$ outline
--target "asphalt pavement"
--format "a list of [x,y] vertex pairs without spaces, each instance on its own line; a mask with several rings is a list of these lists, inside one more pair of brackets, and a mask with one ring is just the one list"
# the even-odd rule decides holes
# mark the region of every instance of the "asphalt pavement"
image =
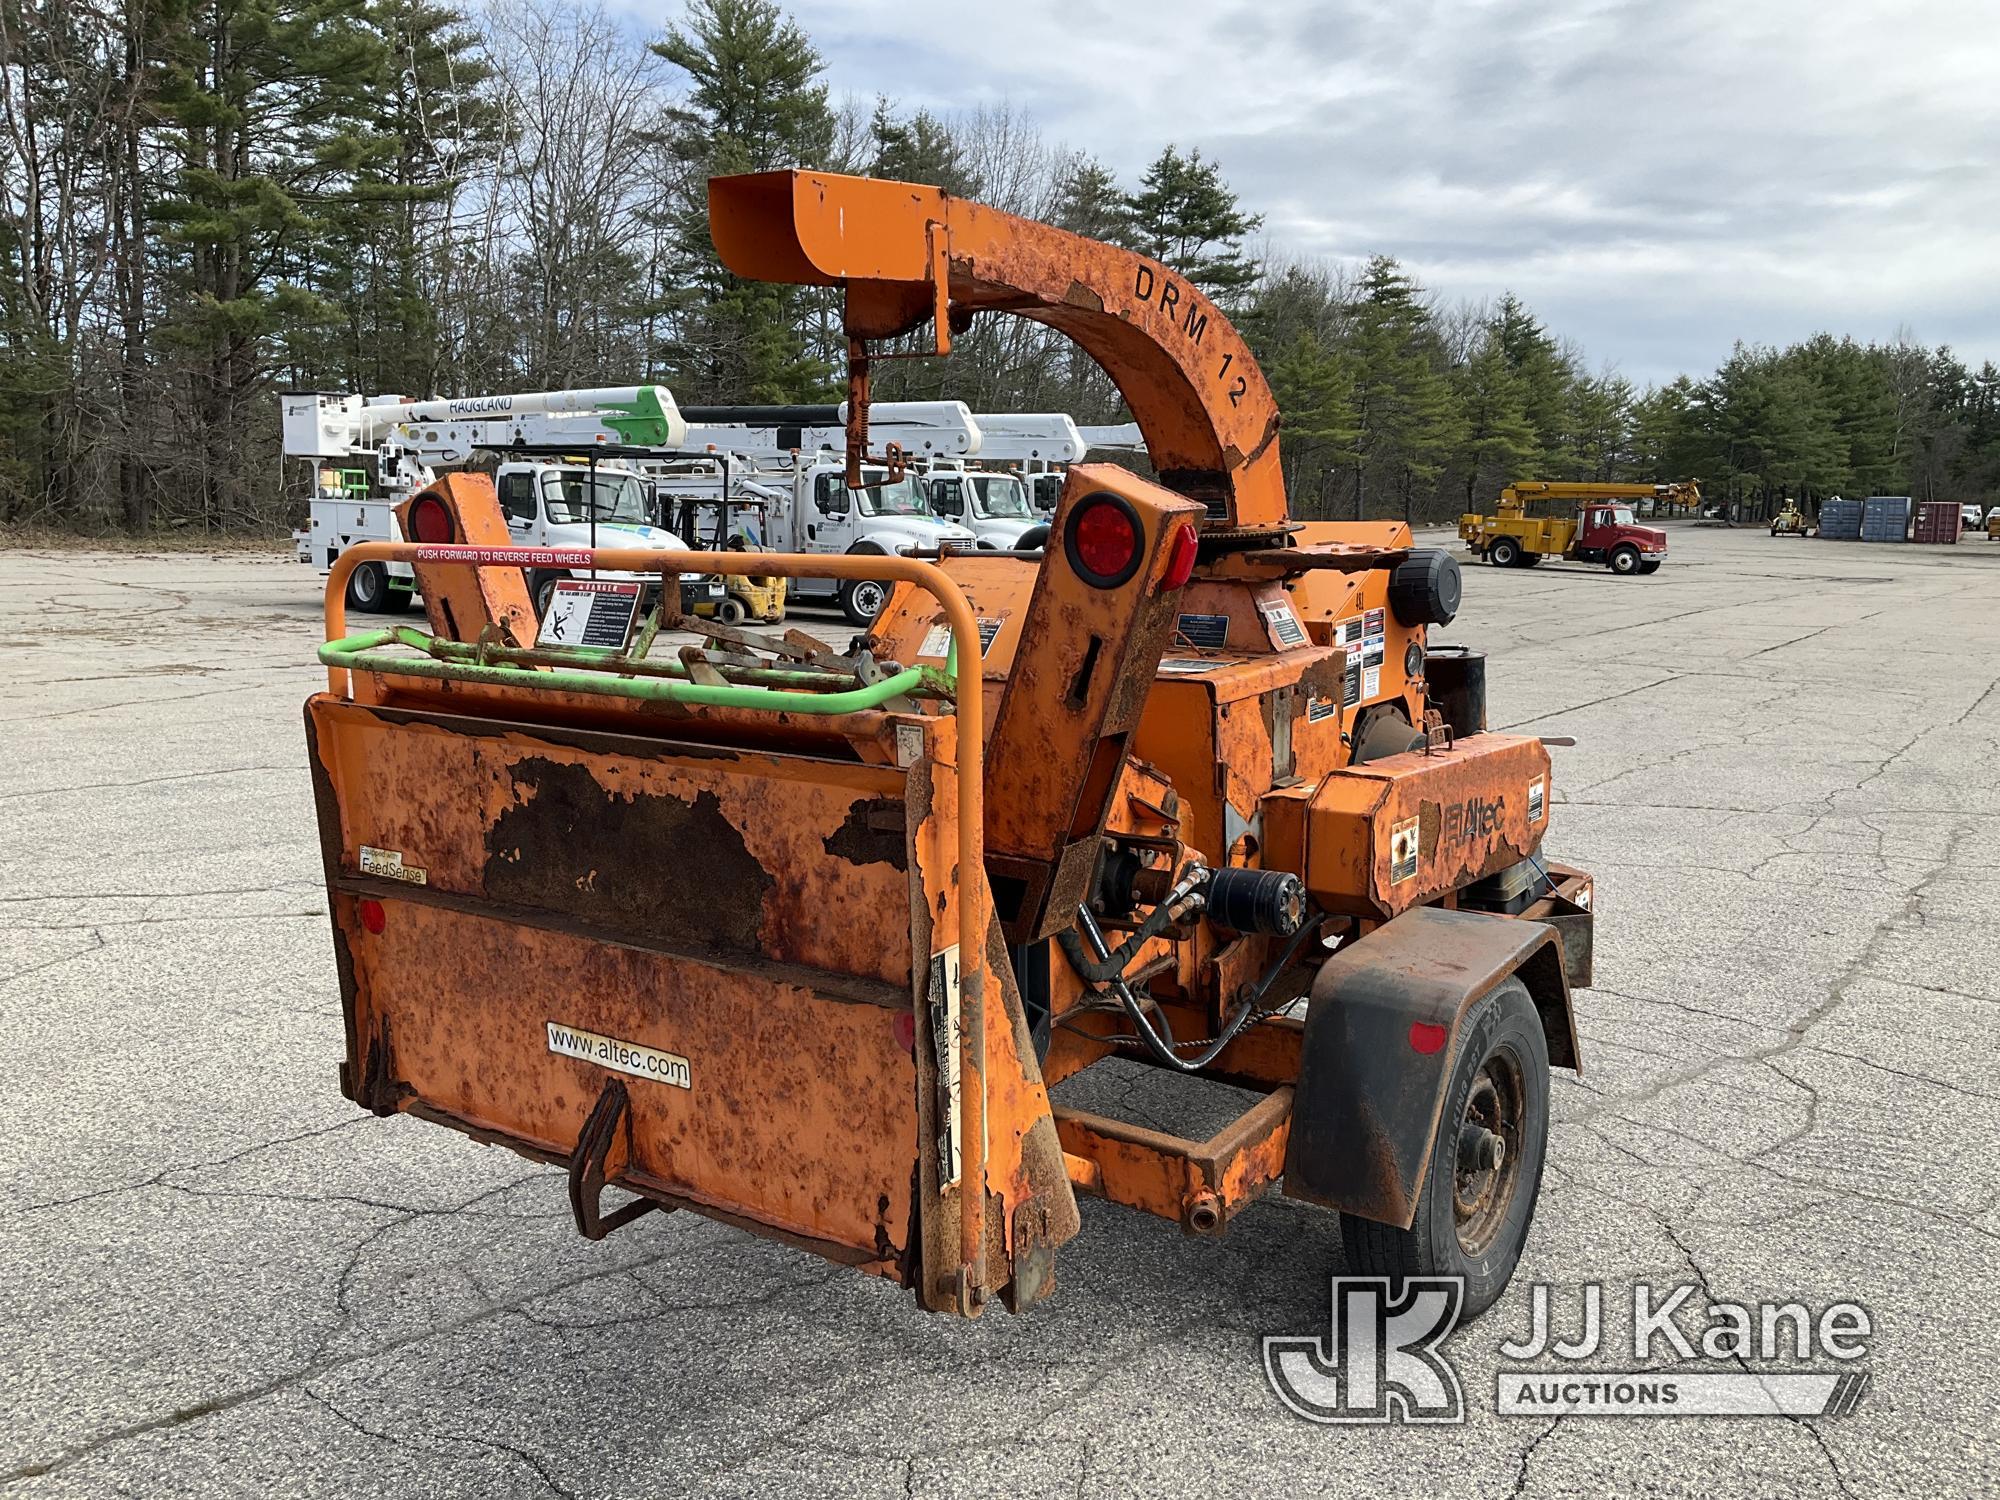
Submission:
[[[1490,652],[1492,725],[1557,736],[1550,853],[1597,873],[1597,987],[1578,997],[1585,1072],[1557,1075],[1548,1177],[1522,1271],[1499,1307],[1446,1344],[1466,1390],[1466,1421],[1430,1427],[1315,1425],[1281,1406],[1263,1372],[1263,1335],[1325,1333],[1339,1237],[1331,1215],[1273,1198],[1209,1241],[1095,1201],[1043,1307],[964,1323],[922,1314],[900,1290],[692,1214],[654,1215],[596,1245],[573,1232],[561,1173],[411,1119],[363,1115],[336,1092],[341,1026],[301,724],[320,627],[315,575],[281,556],[0,551],[0,1449],[0,1485],[9,1495],[846,1496],[890,1495],[1975,1496],[2000,1488],[1993,1364],[2000,1332],[2000,548],[1841,544],[1684,524],[1657,576],[1472,567],[1454,639]],[[1571,1323],[1586,1284],[1600,1285],[1610,1331],[1597,1366],[1626,1369],[1631,1288],[1695,1284],[1684,1325],[1720,1301],[1861,1302],[1871,1317],[1866,1391],[1849,1415],[1798,1419],[1496,1415],[1500,1340],[1525,1332],[1534,1282]],[[1182,1128],[1191,1102],[1141,1069],[1093,1085],[1127,1118]]]

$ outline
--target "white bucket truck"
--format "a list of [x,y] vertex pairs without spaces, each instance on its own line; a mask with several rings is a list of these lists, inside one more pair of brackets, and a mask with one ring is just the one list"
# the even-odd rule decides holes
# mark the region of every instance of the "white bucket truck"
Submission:
[[[363,541],[402,541],[392,507],[434,480],[437,469],[464,466],[481,450],[536,449],[565,456],[501,461],[493,476],[512,537],[519,545],[684,550],[682,538],[654,522],[651,487],[631,465],[614,457],[582,462],[601,449],[631,445],[676,448],[685,441],[686,425],[665,387],[635,386],[421,401],[308,392],[282,393],[284,454],[312,461],[316,469],[308,528],[292,533],[302,562],[328,569],[346,548]],[[346,589],[349,607],[389,613],[408,607],[413,578],[405,564],[369,564],[354,569]],[[721,579],[686,573],[680,580],[682,608],[723,595]],[[538,609],[544,608],[564,570],[531,572],[528,581]]]

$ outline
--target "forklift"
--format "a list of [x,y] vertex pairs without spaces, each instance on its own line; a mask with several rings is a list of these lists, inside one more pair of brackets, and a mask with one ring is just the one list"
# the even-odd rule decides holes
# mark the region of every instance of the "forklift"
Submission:
[[[1459,563],[1397,522],[1301,523],[1287,505],[1275,397],[1244,340],[1198,287],[1149,258],[915,184],[784,170],[710,180],[710,227],[722,264],[743,279],[831,288],[847,336],[846,486],[901,457],[870,452],[869,375],[878,352],[943,354],[978,314],[1023,316],[1063,333],[1103,366],[1128,401],[1159,480],[1102,462],[1070,465],[1044,540],[1005,551],[760,555],[771,576],[888,580],[884,606],[852,641],[738,636],[651,654],[665,607],[641,618],[612,598],[586,648],[538,648],[524,575],[546,549],[513,547],[489,481],[447,474],[402,504],[402,535],[344,553],[326,586],[325,687],[304,706],[344,1027],[341,1091],[365,1111],[407,1115],[562,1169],[576,1227],[593,1240],[653,1212],[695,1212],[905,1288],[920,1308],[962,1318],[1047,1300],[1084,1224],[1078,1199],[1102,1199],[1214,1237],[1272,1192],[1322,1207],[1352,1275],[1457,1278],[1465,1317],[1492,1306],[1522,1257],[1549,1153],[1551,1069],[1581,1069],[1575,997],[1592,982],[1593,878],[1550,857],[1556,786],[1545,741],[1488,727],[1484,655],[1439,639],[1462,600]],[[1197,1138],[1065,1102],[1062,1083],[1113,1061],[1243,1090],[1235,1117]],[[428,628],[347,629],[344,575],[371,560],[412,566]],[[566,567],[726,572],[724,554],[582,549]]]
[[[762,554],[763,525],[745,525],[741,513],[761,518],[769,503],[755,497],[721,492],[713,494],[673,493],[661,490],[662,504],[672,512],[668,525],[697,550],[742,554],[747,558]],[[726,626],[778,623],[785,619],[786,581],[782,576],[745,572],[723,575],[724,598],[697,602],[692,611],[697,617],[713,619]]]

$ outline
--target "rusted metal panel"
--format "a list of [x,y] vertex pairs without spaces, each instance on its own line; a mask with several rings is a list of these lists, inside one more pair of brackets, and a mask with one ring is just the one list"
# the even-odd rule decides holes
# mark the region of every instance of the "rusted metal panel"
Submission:
[[1082,1111],[1058,1108],[1055,1125],[1071,1162],[1071,1180],[1086,1192],[1178,1222],[1194,1234],[1219,1232],[1236,1212],[1260,1196],[1281,1176],[1291,1127],[1293,1090],[1280,1086],[1204,1142]]
[[509,907],[564,915],[601,930],[680,936],[706,947],[900,983],[909,977],[907,944],[885,943],[871,913],[903,913],[907,882],[901,825],[903,775],[890,767],[817,763],[746,751],[721,759],[623,739],[619,754],[541,739],[524,727],[404,714],[388,717],[366,708],[321,698],[314,703],[319,745],[340,786],[345,871],[363,874],[362,847],[393,852],[435,889],[484,899]]
[[[1467,1010],[1509,976],[1547,954],[1560,985],[1560,939],[1545,925],[1489,914],[1420,906],[1338,951],[1320,970],[1309,1002],[1285,1178],[1285,1194],[1407,1229],[1413,1222],[1437,1127],[1439,1107],[1454,1057],[1454,1041]],[[1567,1019],[1567,989],[1558,1001]]]
[[[911,876],[908,919],[913,946],[931,958],[913,980],[920,1141],[917,1169],[924,1205],[921,1297],[929,1308],[976,1313],[982,1300],[1004,1292],[1017,1312],[1053,1288],[1053,1250],[1077,1234],[1080,1222],[1051,1117],[1049,1100],[983,875],[960,868],[956,792],[959,756],[956,722],[942,718],[923,722],[924,747],[911,776],[909,841]],[[951,1004],[953,975],[962,993],[977,984],[984,996],[983,1025],[956,1080],[949,1063],[972,1011]],[[981,1206],[980,1253],[965,1285],[959,1285],[965,1207],[975,1193]],[[961,947],[959,915],[967,901],[985,918],[982,951],[968,956]],[[976,1131],[985,1137],[985,1149],[978,1169],[962,1146]]]
[[377,898],[379,932],[361,918],[358,898],[337,895],[338,916],[355,965],[354,1027],[364,1046],[357,1071],[379,1095],[362,1103],[422,1104],[545,1155],[568,1155],[615,1067],[553,1050],[556,1034],[610,1059],[636,1048],[686,1059],[685,1085],[661,1074],[629,1078],[629,1128],[605,1176],[628,1185],[634,1172],[689,1205],[747,1214],[778,1229],[847,1246],[876,1260],[898,1262],[911,1245],[916,1130],[914,1064],[897,1024],[902,1007],[824,995],[743,970],[437,906],[414,887],[407,898]]
[[1550,763],[1544,746],[1527,737],[1481,734],[1448,749],[1393,755],[1328,776],[1321,784],[1306,815],[1304,879],[1315,900],[1328,911],[1378,918],[1408,910],[1519,862],[1538,848],[1548,820]]

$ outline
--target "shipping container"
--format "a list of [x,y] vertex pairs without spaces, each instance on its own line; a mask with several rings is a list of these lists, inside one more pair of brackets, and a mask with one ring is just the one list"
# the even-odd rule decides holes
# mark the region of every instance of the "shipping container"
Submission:
[[1954,501],[1927,500],[1918,507],[1915,525],[1914,540],[1919,543],[1938,544],[1954,544],[1958,543],[1961,527],[1961,515],[1959,503]]
[[1823,502],[1819,513],[1817,533],[1821,539],[1859,539],[1863,517],[1863,502],[1858,499],[1844,499],[1836,497]]
[[1904,542],[1908,541],[1912,503],[1911,497],[1871,496],[1864,500],[1860,536],[1861,541]]

